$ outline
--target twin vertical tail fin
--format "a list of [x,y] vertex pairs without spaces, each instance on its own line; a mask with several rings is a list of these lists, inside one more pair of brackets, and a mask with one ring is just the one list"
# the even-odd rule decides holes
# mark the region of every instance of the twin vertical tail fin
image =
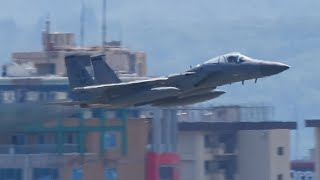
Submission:
[[[114,71],[109,67],[105,60],[104,55],[100,55],[91,57],[89,54],[78,54],[74,55],[70,55],[65,57],[65,63],[67,71],[67,74],[69,81],[70,88],[73,89],[77,87],[91,86],[97,84],[106,84],[117,83],[121,82]],[[71,91],[71,96],[72,102],[62,103],[65,105],[70,105],[79,104],[90,101],[95,101],[98,96],[93,92],[85,91],[77,92]],[[93,67],[94,75],[95,79],[90,75],[88,67]]]
[[92,55],[91,60],[93,67],[95,79],[96,84],[107,84],[116,83],[120,83],[121,81],[116,74],[105,61],[105,55],[96,55],[98,56],[93,56]]
[[[70,55],[65,57],[65,63],[67,71],[67,74],[69,81],[70,86],[73,90],[73,88],[80,87],[89,86],[97,84],[103,84],[120,83],[121,81],[116,74],[109,66],[106,62],[105,59],[105,55],[99,55],[90,57],[90,55],[88,54],[77,54],[75,55]],[[90,67],[92,66],[93,68],[94,76],[94,80],[93,78],[88,71],[89,70],[85,67]]]
[[76,87],[80,87],[94,85],[94,81],[92,77],[86,68],[86,66],[91,65],[90,59],[90,55],[80,54],[78,55],[70,55],[65,57],[65,63],[67,71],[67,74],[69,81],[70,86],[72,89]]

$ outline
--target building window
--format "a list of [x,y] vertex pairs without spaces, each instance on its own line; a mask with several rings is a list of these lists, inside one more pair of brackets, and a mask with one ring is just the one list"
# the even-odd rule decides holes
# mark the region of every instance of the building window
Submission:
[[49,100],[47,99],[48,95],[48,93],[44,92],[39,92],[38,101],[45,101]]
[[278,147],[277,149],[277,153],[280,157],[281,156],[284,154],[284,148],[282,147]]
[[4,91],[3,94],[3,102],[6,103],[14,103],[16,98],[15,97],[15,92],[13,91]]
[[104,118],[105,114],[105,111],[101,109],[93,109],[91,110],[92,114],[92,117],[97,118]]
[[205,169],[205,173],[208,174],[215,172],[218,168],[218,167],[216,162],[211,160],[210,162],[209,160],[204,162]]
[[44,134],[38,134],[37,137],[37,144],[45,144],[45,138]]
[[0,179],[5,179],[20,180],[24,179],[22,177],[22,169],[16,168],[1,168],[0,171]]
[[57,180],[59,179],[58,174],[58,169],[56,168],[34,168],[33,171],[33,179],[36,180],[44,180],[42,179],[51,180]]
[[277,180],[283,180],[283,175],[282,174],[278,174],[277,176]]
[[30,91],[26,93],[26,100],[29,101],[34,102],[38,101],[39,97],[39,92],[34,91]]
[[68,98],[68,94],[65,92],[56,92],[56,98],[55,96],[56,100],[64,100]]
[[115,134],[113,133],[104,133],[104,148],[105,150],[110,149],[115,149],[117,144],[117,139]]
[[26,142],[26,136],[23,134],[16,134],[18,135],[13,135],[11,139],[13,145],[24,145]]
[[213,148],[218,146],[218,141],[217,137],[213,136],[215,135],[210,134],[206,134],[204,137],[204,143],[206,148]]
[[77,133],[72,132],[69,132],[65,133],[65,144],[77,144]]
[[73,169],[72,172],[72,180],[82,180],[83,178],[83,172],[81,168],[75,168],[77,169]]
[[159,171],[160,180],[174,180],[174,172],[175,166],[169,166],[163,165],[165,166],[160,166]]
[[117,169],[115,168],[106,168],[105,171],[105,176],[104,174],[105,180],[118,180],[118,178]]
[[45,143],[48,144],[56,144],[57,142],[57,138],[58,138],[56,133],[53,133],[49,132],[51,133],[46,133],[45,136]]
[[56,92],[48,92],[47,95],[47,99],[46,100],[52,101],[57,100],[56,96]]

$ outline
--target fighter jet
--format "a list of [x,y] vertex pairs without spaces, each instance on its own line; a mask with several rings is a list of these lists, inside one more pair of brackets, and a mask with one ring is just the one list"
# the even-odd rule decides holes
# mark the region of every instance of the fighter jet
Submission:
[[[61,104],[68,105],[78,105],[83,108],[98,107],[106,107],[115,108],[146,105],[159,106],[179,106],[192,104],[214,99],[225,93],[224,91],[218,90],[215,88],[228,84],[250,80],[257,82],[257,79],[277,74],[291,68],[287,65],[282,63],[255,59],[251,58],[239,53],[230,53],[213,58],[186,71],[178,74],[173,74],[166,76],[144,80],[125,82],[121,82],[114,71],[106,63],[104,55],[93,56],[85,55],[71,55],[66,57],[65,60],[70,86],[72,90],[72,102],[66,102]],[[91,60],[92,64],[94,77],[90,76],[88,70],[80,63],[82,59]]]

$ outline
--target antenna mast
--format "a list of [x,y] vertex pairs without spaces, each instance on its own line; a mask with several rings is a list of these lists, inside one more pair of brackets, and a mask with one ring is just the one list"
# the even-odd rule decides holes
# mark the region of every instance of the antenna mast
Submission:
[[82,0],[81,8],[80,21],[80,46],[83,47],[84,47],[84,33],[85,29],[84,25],[85,21],[85,7],[84,0]]
[[107,31],[106,12],[107,4],[106,0],[101,0],[103,1],[102,12],[102,45],[104,50],[104,47],[106,44]]

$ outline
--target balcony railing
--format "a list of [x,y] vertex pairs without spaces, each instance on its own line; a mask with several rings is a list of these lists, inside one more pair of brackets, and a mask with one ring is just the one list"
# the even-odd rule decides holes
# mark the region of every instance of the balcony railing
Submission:
[[[56,144],[35,144],[31,145],[0,145],[0,154],[31,154],[50,153],[58,153],[58,145]],[[64,144],[63,147],[63,152],[66,153],[74,153],[79,152],[79,145],[77,144]]]

